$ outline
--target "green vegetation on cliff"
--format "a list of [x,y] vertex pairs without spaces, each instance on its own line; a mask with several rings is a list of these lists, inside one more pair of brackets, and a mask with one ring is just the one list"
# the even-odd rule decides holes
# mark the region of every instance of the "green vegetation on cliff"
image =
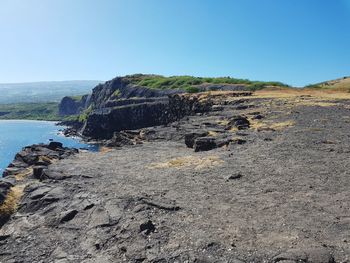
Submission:
[[240,79],[228,77],[204,77],[182,76],[174,76],[168,77],[157,75],[148,75],[136,74],[124,77],[131,83],[140,86],[142,86],[154,89],[180,89],[189,90],[190,92],[194,92],[193,88],[199,85],[208,84],[231,84],[244,85],[249,88],[255,90],[264,88],[270,86],[289,87],[285,84],[280,82],[275,82],[251,81],[247,79]]

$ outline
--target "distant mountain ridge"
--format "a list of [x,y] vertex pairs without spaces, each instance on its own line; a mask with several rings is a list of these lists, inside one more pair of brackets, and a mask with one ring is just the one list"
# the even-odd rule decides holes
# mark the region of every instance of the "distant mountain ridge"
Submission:
[[71,81],[49,81],[39,82],[17,83],[0,83],[0,104],[19,103],[30,103],[53,102],[58,102],[65,96],[70,96],[83,95],[91,92],[92,88],[93,88],[100,83],[103,83],[103,81],[95,80],[75,80]]
[[305,88],[324,89],[329,90],[334,90],[338,91],[349,92],[350,90],[350,77],[346,76],[344,77],[332,80],[325,81],[320,83],[313,84],[311,85],[305,86]]

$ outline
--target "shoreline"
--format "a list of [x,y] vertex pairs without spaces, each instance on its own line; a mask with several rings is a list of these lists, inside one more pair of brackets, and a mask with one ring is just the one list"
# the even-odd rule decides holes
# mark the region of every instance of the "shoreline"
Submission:
[[[21,149],[33,144],[41,143],[45,144],[51,141],[59,141],[63,142],[65,146],[82,148],[88,150],[97,151],[99,147],[98,143],[93,143],[85,141],[84,139],[78,136],[66,136],[62,131],[67,128],[67,126],[57,125],[57,122],[51,121],[23,120],[0,120],[0,124],[2,125],[4,130],[10,129],[14,133],[3,133],[2,136],[3,141],[1,145],[2,149],[2,153],[0,154],[2,161],[0,172],[2,173],[15,156]],[[25,127],[30,127],[27,133],[24,129],[28,129]],[[30,136],[26,140],[24,136]],[[33,128],[34,134],[30,133]],[[15,134],[13,138],[11,134]],[[15,139],[17,135],[19,139]]]

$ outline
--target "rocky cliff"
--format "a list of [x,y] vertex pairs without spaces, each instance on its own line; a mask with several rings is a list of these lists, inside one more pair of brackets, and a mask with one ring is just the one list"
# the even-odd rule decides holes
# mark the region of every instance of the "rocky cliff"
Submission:
[[[138,129],[153,126],[164,125],[179,119],[185,116],[197,113],[209,111],[211,107],[211,100],[206,100],[200,101],[199,96],[193,95],[184,95],[174,94],[167,97],[159,97],[150,99],[134,99],[110,101],[103,104],[107,105],[111,104],[111,107],[107,107],[95,109],[88,117],[82,129],[82,135],[96,139],[108,139],[112,137],[114,132],[118,132],[123,130]],[[123,105],[125,101],[127,104]]]
[[[71,112],[75,114],[79,110],[81,105],[85,103],[85,110],[89,105],[89,109],[80,120],[84,120],[79,129],[79,133],[85,137],[96,139],[110,139],[114,132],[131,129],[137,129],[152,126],[168,124],[185,116],[202,112],[208,111],[211,106],[210,100],[206,100],[200,101],[198,96],[194,95],[184,95],[185,91],[176,87],[176,85],[164,84],[161,90],[139,85],[147,85],[144,80],[153,80],[158,76],[148,75],[130,75],[132,76],[118,77],[99,85],[94,88],[90,97],[81,103],[67,99],[61,103],[62,107],[67,108],[71,107]],[[246,90],[246,86],[239,84],[218,84],[202,83],[195,86],[195,90],[207,91],[224,90]],[[183,87],[180,82],[179,87]],[[66,114],[70,111],[65,110]]]
[[74,97],[67,96],[62,99],[59,105],[59,114],[60,116],[64,116],[80,114],[88,105],[88,101],[90,97],[90,95],[86,95],[82,96],[78,96]]

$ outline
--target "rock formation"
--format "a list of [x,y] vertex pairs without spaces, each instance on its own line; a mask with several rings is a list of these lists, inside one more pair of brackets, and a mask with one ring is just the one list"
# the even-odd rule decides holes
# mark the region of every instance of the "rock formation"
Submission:
[[83,95],[85,96],[77,97],[71,97],[67,96],[62,99],[59,105],[59,115],[61,116],[76,115],[81,113],[87,106],[88,98],[91,96],[89,95]]

